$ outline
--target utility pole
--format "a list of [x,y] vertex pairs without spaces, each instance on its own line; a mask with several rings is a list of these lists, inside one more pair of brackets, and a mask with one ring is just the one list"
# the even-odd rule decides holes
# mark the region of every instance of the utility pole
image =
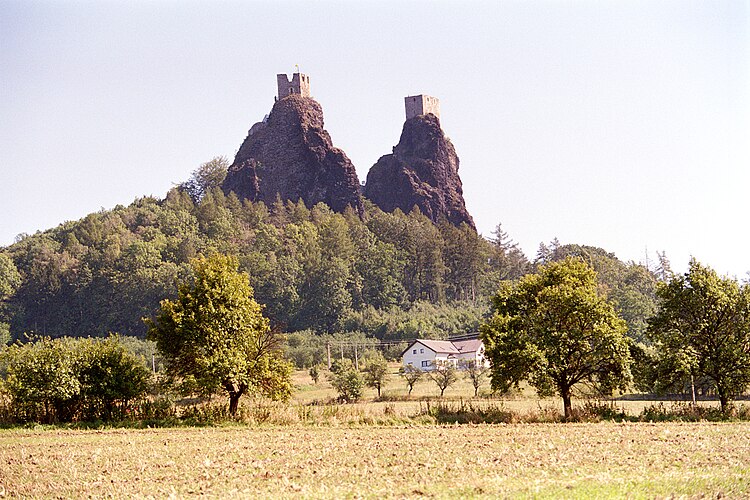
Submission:
[[327,342],[327,360],[328,368],[330,371],[331,367],[331,357],[330,342]]
[[358,356],[358,348],[357,344],[354,345],[355,359],[355,367],[357,371],[359,371]]

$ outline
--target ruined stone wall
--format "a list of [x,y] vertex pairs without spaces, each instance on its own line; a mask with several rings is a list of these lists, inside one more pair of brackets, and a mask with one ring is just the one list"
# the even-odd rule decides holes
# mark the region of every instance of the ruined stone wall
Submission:
[[406,118],[407,120],[416,116],[423,115],[430,113],[434,114],[438,119],[440,116],[440,108],[439,99],[428,95],[418,95],[416,96],[409,96],[405,97],[405,102]]
[[293,73],[291,81],[289,80],[286,74],[277,74],[277,78],[278,98],[280,99],[292,94],[298,94],[304,97],[311,97],[309,76],[299,73]]

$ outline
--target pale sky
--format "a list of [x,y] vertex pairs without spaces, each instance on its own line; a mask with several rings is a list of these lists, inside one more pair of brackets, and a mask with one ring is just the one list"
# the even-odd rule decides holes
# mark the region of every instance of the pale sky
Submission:
[[271,110],[277,73],[293,73],[296,63],[311,79],[312,94],[324,108],[326,129],[354,163],[363,182],[369,168],[398,142],[404,118],[403,96],[424,93],[440,98],[443,128],[457,149],[467,206],[481,232],[488,237],[499,221],[532,259],[541,241],[598,245],[626,260],[642,261],[664,250],[677,270],[684,270],[691,255],[722,273],[746,279],[750,266],[750,1],[662,1],[358,2],[58,1],[0,1],[0,245],[11,244],[18,233],[33,233],[148,194],[163,197],[171,186],[186,179],[198,165],[220,154],[232,159],[251,126]]

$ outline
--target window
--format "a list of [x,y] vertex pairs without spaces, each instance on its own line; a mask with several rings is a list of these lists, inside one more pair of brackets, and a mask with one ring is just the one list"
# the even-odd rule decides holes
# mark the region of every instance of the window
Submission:
[[424,348],[420,349],[420,354],[423,354],[424,353],[424,349],[422,349]]
[[429,367],[430,365],[430,361],[424,360],[426,361],[422,361],[421,366],[424,367]]
[[417,354],[417,350],[415,348],[413,351],[413,354]]

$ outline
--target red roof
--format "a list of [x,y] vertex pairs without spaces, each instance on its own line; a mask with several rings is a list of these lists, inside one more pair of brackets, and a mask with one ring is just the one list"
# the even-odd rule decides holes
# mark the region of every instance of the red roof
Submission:
[[417,343],[419,343],[437,353],[454,354],[461,354],[475,352],[479,350],[483,344],[481,340],[475,339],[456,341],[417,339],[402,352],[402,356]]

